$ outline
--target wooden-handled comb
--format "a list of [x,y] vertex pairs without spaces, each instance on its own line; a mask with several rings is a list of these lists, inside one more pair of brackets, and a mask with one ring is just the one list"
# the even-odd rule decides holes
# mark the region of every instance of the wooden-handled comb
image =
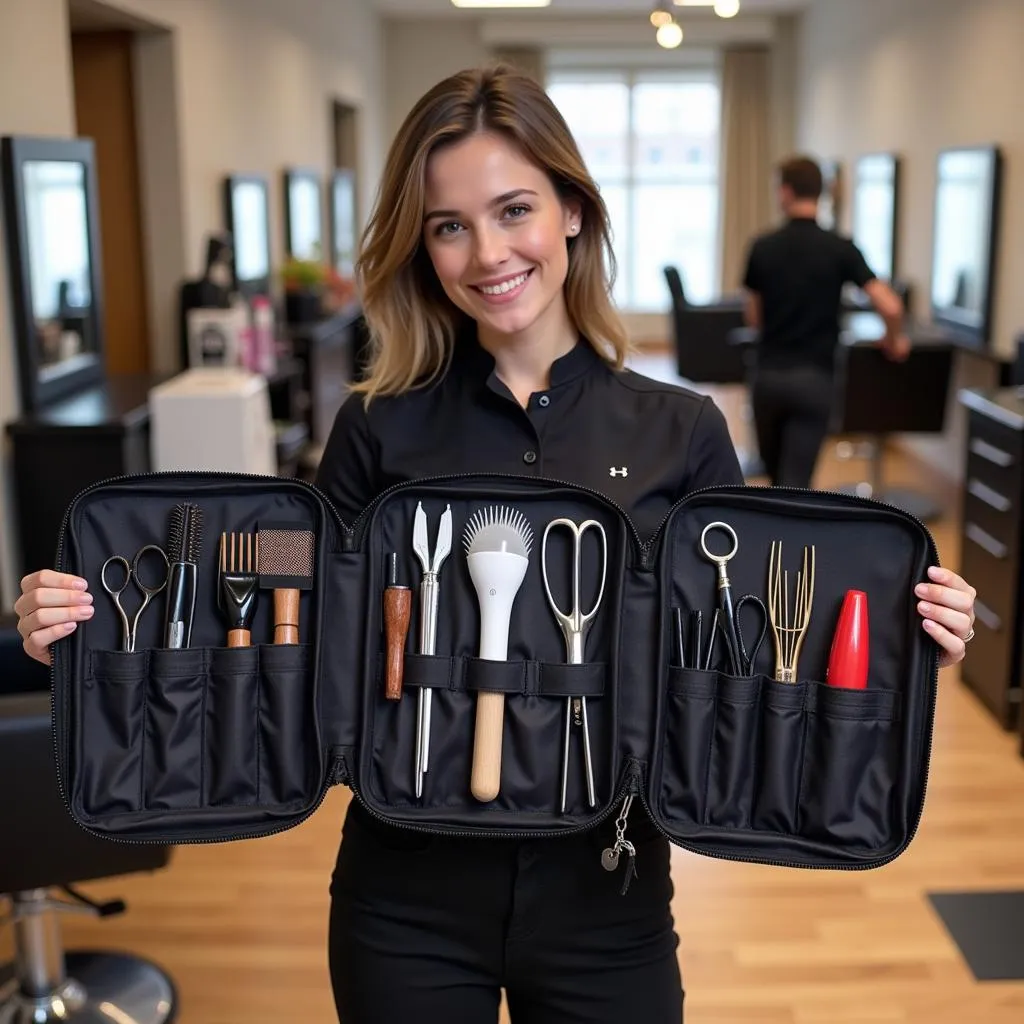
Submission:
[[257,586],[259,566],[259,539],[253,533],[233,533],[221,535],[219,565],[219,604],[228,626],[227,647],[251,646],[251,624],[257,602]]

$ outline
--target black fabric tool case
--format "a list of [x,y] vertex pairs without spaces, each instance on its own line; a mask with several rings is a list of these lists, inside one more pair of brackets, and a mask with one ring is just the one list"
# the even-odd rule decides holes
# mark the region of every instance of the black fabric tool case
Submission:
[[[61,788],[74,820],[95,834],[131,841],[202,842],[250,838],[287,829],[308,818],[334,784],[347,784],[371,813],[393,824],[445,833],[534,837],[582,831],[617,813],[631,794],[672,842],[700,854],[798,867],[871,868],[897,857],[914,837],[924,803],[936,693],[937,649],[920,628],[912,589],[938,554],[923,524],[895,508],[849,495],[768,488],[721,487],[694,493],[676,505],[646,545],[620,508],[598,493],[565,483],[495,475],[424,479],[388,489],[352,523],[343,523],[323,493],[298,480],[216,473],[186,473],[117,478],[82,492],[68,509],[58,549],[57,569],[86,577],[94,597],[95,616],[53,647],[54,732]],[[735,528],[740,548],[728,567],[734,594],[766,596],[769,546],[780,539],[791,581],[804,545],[816,546],[816,594],[795,684],[775,682],[771,630],[747,678],[679,666],[673,641],[672,607],[702,608],[706,624],[716,601],[716,569],[698,549],[701,529],[719,519]],[[249,647],[228,648],[216,603],[217,547],[221,532],[248,530],[270,520],[304,526],[315,532],[315,578],[301,596],[300,645],[272,645],[272,594],[261,592]],[[205,512],[197,607],[189,649],[162,649],[162,594],[140,619],[136,653],[121,653],[121,623],[99,577],[105,558],[165,542],[168,513],[185,499]],[[512,609],[507,663],[478,658],[479,609],[463,549],[463,532],[474,511],[507,504],[525,515],[534,531],[529,567]],[[564,639],[547,602],[541,575],[541,534],[556,516],[603,523],[609,548],[605,589],[581,665],[567,665]],[[432,547],[441,513],[450,504],[454,524],[451,553],[441,570],[436,655],[417,654],[419,564],[412,550],[413,516],[419,502],[427,513]],[[823,682],[839,607],[848,588],[868,592],[870,615],[870,673],[867,690],[843,690]],[[505,692],[500,795],[483,804],[469,792],[476,694],[483,689]],[[401,701],[384,699],[382,597],[390,553],[397,553],[398,581],[413,589]],[[559,808],[565,698],[586,696],[597,804],[588,805],[580,738],[573,729],[565,814]],[[414,793],[413,748],[419,686],[433,688],[429,765],[420,800]],[[569,600],[570,545],[552,539],[547,555],[552,591]],[[583,607],[597,591],[597,560],[584,558]]]

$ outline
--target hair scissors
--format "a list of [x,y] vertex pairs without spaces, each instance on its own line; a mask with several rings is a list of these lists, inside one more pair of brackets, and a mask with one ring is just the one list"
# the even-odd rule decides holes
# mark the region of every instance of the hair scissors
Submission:
[[[140,618],[154,597],[166,587],[169,573],[169,562],[166,552],[159,546],[150,544],[144,546],[137,551],[131,563],[123,556],[113,555],[104,562],[101,571],[101,582],[107,593],[111,596],[120,616],[123,630],[122,652],[135,652],[137,626]],[[158,554],[163,564],[163,575],[158,585],[148,585],[140,574],[140,563],[146,553],[151,551]],[[121,601],[121,596],[133,580],[143,599],[139,607],[130,621]],[[124,579],[119,586],[112,586],[108,579],[108,570],[112,565],[120,566],[124,572]]]
[[[738,551],[738,538],[733,528],[725,522],[711,522],[703,529],[700,539],[700,547],[705,557],[716,566],[718,575],[719,612],[716,617],[725,639],[730,670],[734,675],[750,675],[753,671],[754,662],[767,633],[768,625],[768,614],[764,604],[759,598],[751,594],[744,595],[733,604],[731,584],[726,571],[728,563]],[[744,642],[739,618],[742,610],[748,603],[756,609],[760,630],[752,647],[748,652]],[[716,529],[725,532],[731,539],[731,547],[725,554],[719,555],[712,552],[707,545],[707,534]],[[714,631],[710,643],[714,644]]]
[[[543,582],[549,604],[564,636],[569,664],[582,664],[584,660],[586,637],[602,600],[607,570],[607,538],[603,526],[595,520],[587,520],[578,524],[568,518],[557,518],[548,523],[543,536],[541,557]],[[561,527],[569,530],[573,537],[572,556],[572,605],[568,614],[560,609],[551,592],[546,553],[548,538],[552,530]],[[566,699],[561,787],[561,813],[566,810],[570,737],[573,724],[582,727],[587,790],[590,808],[597,806],[587,712],[586,696],[570,697]],[[600,536],[601,543],[599,591],[592,607],[588,612],[583,612],[581,605],[582,544],[585,533],[592,529]]]

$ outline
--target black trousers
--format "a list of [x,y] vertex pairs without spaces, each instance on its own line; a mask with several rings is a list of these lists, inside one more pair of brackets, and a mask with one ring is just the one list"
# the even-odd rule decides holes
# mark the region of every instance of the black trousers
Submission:
[[802,488],[810,487],[819,453],[827,433],[834,397],[833,373],[816,367],[796,367],[787,369],[759,368],[755,375],[752,390],[752,405],[760,455],[772,484]]
[[504,987],[513,1024],[620,1024],[624,1021],[677,1024],[683,1020],[683,996],[670,908],[669,844],[652,830],[630,826],[626,836],[637,846],[637,874],[625,896],[620,895],[624,864],[613,874],[600,867],[600,852],[614,837],[613,821],[580,836],[523,841],[432,836],[380,825],[355,806],[348,814],[333,880],[329,950],[332,983],[340,1024],[395,1024],[415,1020],[463,1024],[495,1024]]

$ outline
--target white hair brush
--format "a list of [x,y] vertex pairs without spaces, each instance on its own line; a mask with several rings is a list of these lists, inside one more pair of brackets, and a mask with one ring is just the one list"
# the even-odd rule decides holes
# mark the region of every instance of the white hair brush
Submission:
[[[464,540],[469,570],[480,603],[480,659],[503,661],[507,659],[508,634],[512,607],[527,570],[532,539],[532,529],[522,514],[507,507],[492,507],[476,512],[467,524]],[[483,802],[494,800],[498,794],[500,786],[504,693],[480,691],[477,700],[471,790],[475,798]]]

